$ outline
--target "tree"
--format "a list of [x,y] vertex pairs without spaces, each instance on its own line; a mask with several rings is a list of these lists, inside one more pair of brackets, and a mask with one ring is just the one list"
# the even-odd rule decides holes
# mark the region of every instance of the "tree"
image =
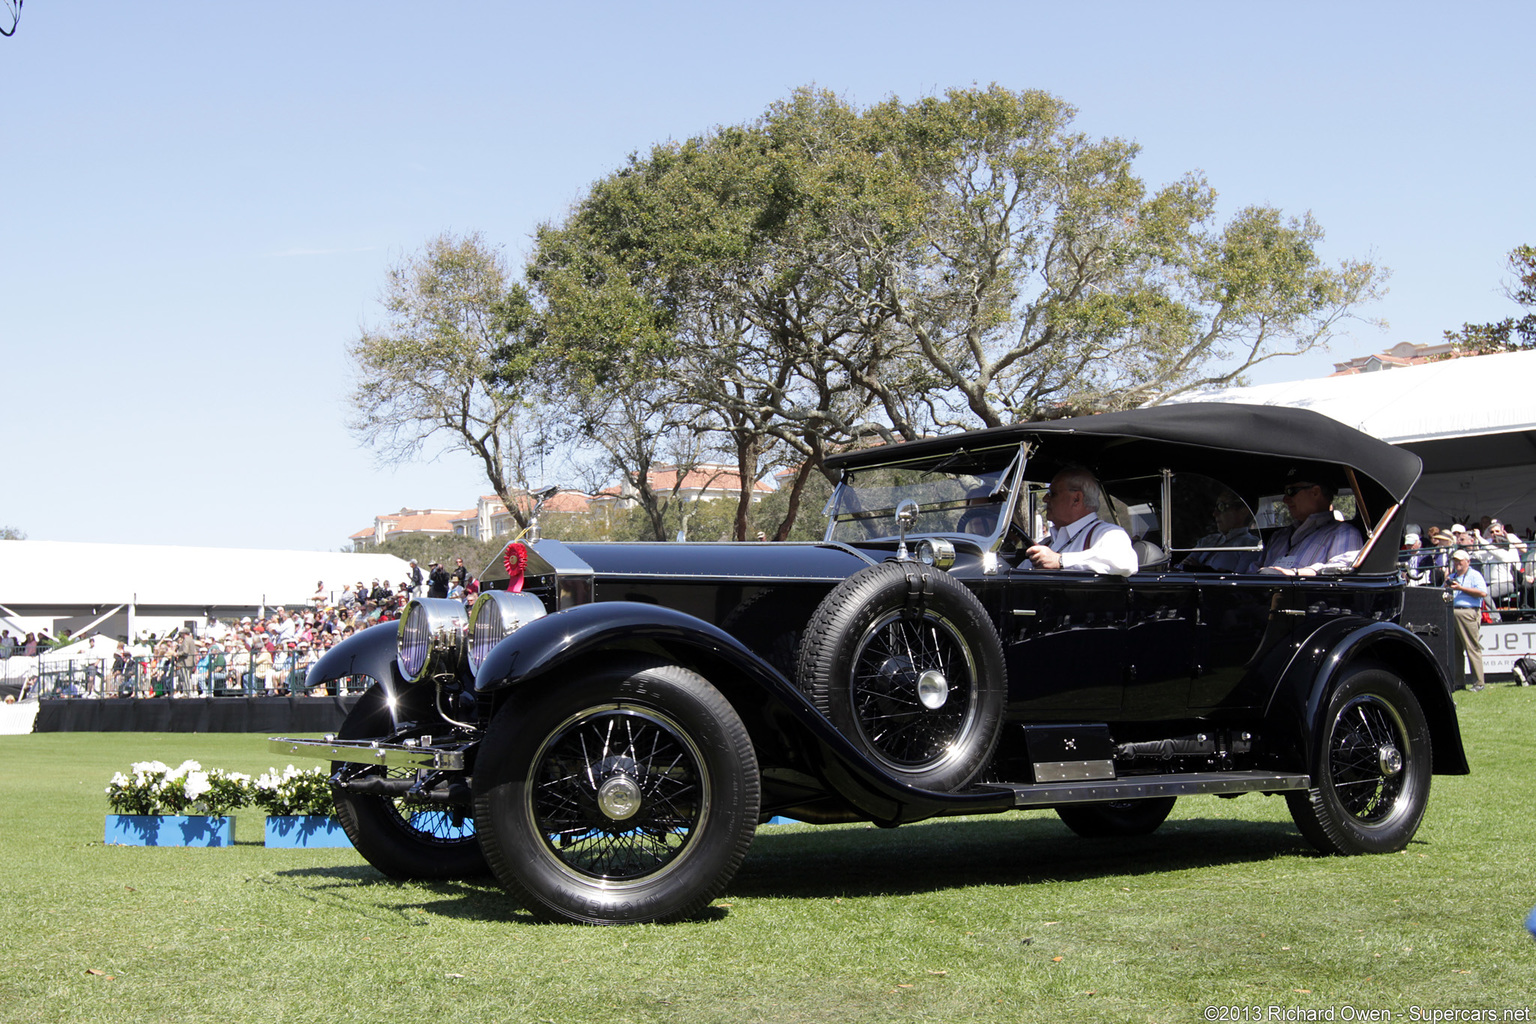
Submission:
[[26,533],[14,527],[8,526],[0,527],[0,540],[25,540],[27,536]]
[[1506,261],[1515,280],[1505,286],[1505,295],[1529,311],[1519,319],[1508,317],[1501,321],[1476,325],[1464,323],[1460,331],[1446,331],[1444,336],[1459,354],[1476,355],[1536,348],[1536,246],[1522,245],[1511,251]]
[[[565,223],[542,228],[528,272],[542,330],[582,388],[654,388],[662,381],[697,413],[695,422],[742,465],[818,467],[828,448],[1162,401],[1199,386],[1230,382],[1267,360],[1318,346],[1379,291],[1385,272],[1365,261],[1325,265],[1317,250],[1323,232],[1310,216],[1288,217],[1270,207],[1250,207],[1217,224],[1215,191],[1197,174],[1152,191],[1132,171],[1139,147],[1118,139],[1093,140],[1071,129],[1075,109],[1042,91],[1012,92],[993,86],[906,103],[894,99],[861,111],[825,91],[800,90],[752,123],[657,147],[591,187]],[[744,502],[738,506],[737,536],[748,517]]]
[[503,258],[475,232],[459,239],[444,233],[390,269],[382,299],[388,322],[378,330],[364,329],[348,351],[359,376],[350,400],[356,414],[349,427],[388,463],[413,457],[432,438],[442,439],[449,449],[468,452],[480,460],[490,485],[520,525],[526,526],[526,510],[514,496],[530,489],[530,478],[549,444],[543,426],[543,407],[499,386],[491,371],[509,360],[510,337],[524,328],[527,304],[519,288],[509,288]]

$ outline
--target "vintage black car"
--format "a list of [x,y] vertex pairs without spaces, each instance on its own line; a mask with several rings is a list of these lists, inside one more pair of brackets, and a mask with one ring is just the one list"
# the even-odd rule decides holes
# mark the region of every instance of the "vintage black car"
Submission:
[[[812,823],[870,821],[887,827],[934,817],[1052,807],[1072,830],[1092,838],[1154,831],[1180,796],[1283,794],[1303,835],[1322,851],[1347,854],[1403,849],[1426,811],[1432,773],[1467,773],[1445,662],[1421,637],[1443,629],[1444,614],[1409,623],[1397,561],[1402,507],[1420,471],[1418,458],[1311,412],[1279,408],[1192,404],[997,428],[841,454],[828,462],[839,475],[822,543],[569,544],[529,537],[490,567],[471,613],[455,600],[416,599],[400,623],[370,628],[336,647],[311,670],[310,683],[363,674],[376,680],[333,739],[272,741],[276,750],[332,758],[339,817],[363,857],[394,878],[493,875],[535,917],[591,923],[648,922],[696,915],[727,886],[761,823],[780,815]],[[1044,532],[1041,492],[1063,467],[1091,469],[1109,497],[1099,511],[1131,532],[1141,568],[1130,576],[1036,569],[1023,552]],[[1259,573],[1260,541],[1283,519],[1276,496],[1286,475],[1338,482],[1338,513],[1353,516],[1366,540],[1352,564],[1310,578]]]

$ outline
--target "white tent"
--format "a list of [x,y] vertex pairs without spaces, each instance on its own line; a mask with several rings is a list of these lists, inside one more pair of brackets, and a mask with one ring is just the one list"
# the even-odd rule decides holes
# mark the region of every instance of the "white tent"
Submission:
[[1228,389],[1184,396],[1178,401],[1265,404],[1312,409],[1419,455],[1424,463],[1424,475],[1415,490],[1405,519],[1425,526],[1494,515],[1524,532],[1531,528],[1536,509],[1536,353],[1531,351],[1464,358],[1375,372]]
[[206,615],[250,614],[260,608],[305,606],[320,584],[330,599],[338,597],[344,584],[382,580],[403,582],[410,568],[404,560],[385,554],[181,547],[22,540],[0,542],[0,625],[16,636],[43,628],[55,633],[63,625],[78,633],[93,624],[109,636],[163,631],[192,622],[200,624]]

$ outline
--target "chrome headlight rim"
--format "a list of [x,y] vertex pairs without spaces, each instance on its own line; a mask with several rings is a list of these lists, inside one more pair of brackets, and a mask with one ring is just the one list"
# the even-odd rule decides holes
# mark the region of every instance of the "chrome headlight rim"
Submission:
[[455,671],[463,655],[468,619],[463,603],[457,600],[445,598],[417,598],[410,601],[399,622],[396,660],[402,676],[410,683],[416,683],[435,673]]
[[491,652],[501,641],[523,626],[547,614],[547,609],[538,597],[529,593],[513,593],[502,590],[485,590],[478,596],[470,613],[467,634],[467,657],[471,671],[477,676]]
[[916,544],[914,556],[918,561],[942,570],[948,570],[956,561],[956,549],[953,543],[943,538],[924,538]]

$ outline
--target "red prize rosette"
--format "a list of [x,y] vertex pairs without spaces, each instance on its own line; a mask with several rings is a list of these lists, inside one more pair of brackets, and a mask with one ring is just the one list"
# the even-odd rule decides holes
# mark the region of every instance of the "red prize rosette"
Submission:
[[524,583],[524,573],[528,560],[527,546],[519,542],[512,542],[507,546],[504,556],[504,565],[509,574],[508,592],[518,593],[522,591]]

